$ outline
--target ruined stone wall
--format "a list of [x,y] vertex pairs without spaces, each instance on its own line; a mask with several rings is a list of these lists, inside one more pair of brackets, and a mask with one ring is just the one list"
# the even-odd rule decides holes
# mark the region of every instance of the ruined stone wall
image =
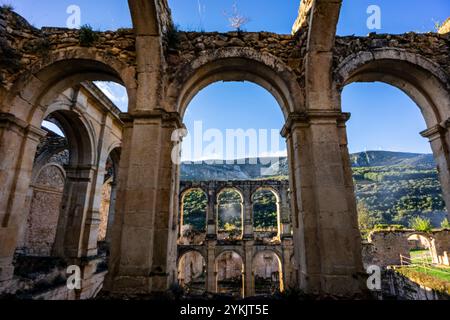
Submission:
[[220,281],[228,279],[238,278],[242,275],[243,267],[243,263],[241,257],[237,254],[233,252],[225,252],[218,258],[216,263],[217,265],[217,280]]
[[442,25],[439,29],[438,33],[441,34],[443,34],[450,33],[450,18],[448,18]]
[[363,259],[370,264],[379,266],[400,265],[400,255],[404,256],[409,257],[410,247],[407,240],[409,234],[401,231],[390,231],[385,232],[381,231],[380,232],[374,231],[369,236],[369,242],[372,246],[372,257]]
[[428,234],[412,231],[414,230],[400,230],[398,231],[374,231],[369,235],[368,242],[363,245],[363,261],[365,266],[376,265],[383,267],[394,265],[401,265],[401,255],[409,259],[410,255],[410,250],[414,248],[417,244],[417,239],[422,238],[422,243],[428,242],[428,247],[434,263],[438,263],[448,265],[448,258],[450,250],[450,230],[442,230],[434,231]]
[[307,29],[308,24],[311,10],[314,0],[302,0],[300,3],[299,11],[298,16],[293,26],[292,31],[293,34],[297,33],[300,29]]
[[55,238],[56,234],[56,228],[58,221],[65,181],[64,175],[60,168],[54,164],[50,164],[43,168],[32,188],[33,190],[30,213],[28,217],[25,242],[25,251],[28,255],[45,256],[50,256]]
[[444,292],[433,289],[425,286],[409,278],[398,273],[393,270],[387,270],[384,274],[383,278],[386,283],[387,288],[383,290],[383,296],[387,295],[398,300],[422,300],[426,301],[431,300],[450,300],[450,296]]
[[266,279],[271,279],[278,280],[279,274],[281,272],[278,259],[274,253],[268,252],[262,252],[264,253],[257,254],[253,260],[253,271],[255,276]]
[[197,279],[206,275],[204,274],[205,268],[205,262],[203,257],[197,252],[189,252],[184,254],[179,263],[178,270],[178,278],[181,284],[189,284],[192,280]]
[[98,241],[103,241],[106,239],[106,235],[108,226],[108,218],[110,206],[111,194],[111,188],[110,179],[103,184],[103,186],[101,192],[102,192],[100,209],[99,213],[100,219],[100,223],[98,233]]
[[[46,60],[49,55],[58,51],[65,49],[83,48],[82,42],[81,31],[77,30],[62,28],[49,28],[37,29],[33,27],[24,19],[12,11],[5,9],[0,9],[0,85],[7,89],[11,88],[12,84],[16,80],[24,73],[30,70],[32,66]],[[85,44],[85,48],[95,48],[101,50],[106,54],[116,58],[124,62],[129,65],[134,66],[136,61],[135,44],[135,37],[132,29],[122,29],[117,31],[95,32],[96,41],[91,44]]]
[[420,55],[434,62],[439,65],[450,75],[450,34],[427,33],[421,34],[411,32],[399,35],[379,34],[372,33],[367,37],[344,36],[346,37],[336,37],[336,45],[334,49],[334,55],[333,60],[335,68],[349,56],[355,53],[365,51],[370,52],[379,49],[398,49],[405,50],[411,53]]
[[439,263],[448,266],[450,266],[450,230],[446,229],[448,230],[441,230],[443,231],[433,233],[433,235],[435,239],[435,243],[434,243],[436,251],[437,257]]
[[167,62],[168,60],[168,81],[172,83],[174,75],[186,65],[207,52],[227,48],[230,50],[238,50],[241,48],[251,48],[256,50],[261,53],[265,53],[270,54],[279,59],[294,70],[300,72],[302,61],[300,54],[300,49],[297,45],[297,37],[290,35],[282,35],[266,32],[251,33],[247,32],[232,32],[224,33],[212,32],[208,33],[188,32],[179,32],[176,44],[168,53]]
[[158,10],[158,15],[160,26],[161,24],[162,33],[165,34],[170,31],[170,30],[173,26],[172,18],[171,14],[171,10],[170,8],[167,0],[161,0],[156,2],[159,5]]

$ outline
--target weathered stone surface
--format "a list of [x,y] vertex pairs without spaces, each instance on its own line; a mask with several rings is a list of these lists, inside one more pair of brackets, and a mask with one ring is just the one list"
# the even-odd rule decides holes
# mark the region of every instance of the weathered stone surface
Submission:
[[[408,93],[421,108],[428,127],[422,134],[430,140],[439,168],[445,201],[450,207],[450,166],[448,124],[450,117],[449,79],[450,75],[448,33],[438,34],[370,35],[366,37],[334,37],[342,0],[308,0],[303,3],[292,35],[241,32],[217,33],[175,32],[167,1],[129,0],[134,30],[95,32],[95,41],[88,43],[80,40],[80,31],[61,28],[34,29],[22,18],[4,7],[0,9],[0,179],[0,280],[11,280],[13,256],[21,237],[21,228],[25,224],[34,155],[43,132],[39,128],[46,112],[52,112],[51,100],[63,90],[85,80],[110,80],[125,84],[130,100],[129,114],[123,115],[123,157],[120,165],[117,194],[117,207],[111,243],[110,270],[106,288],[115,292],[144,293],[165,291],[176,280],[179,168],[172,160],[174,130],[183,128],[182,120],[188,104],[198,91],[214,81],[252,81],[269,90],[279,103],[287,121],[282,133],[286,137],[289,154],[292,227],[286,223],[286,233],[293,234],[293,242],[286,247],[295,256],[283,255],[284,264],[292,260],[295,266],[288,276],[297,280],[306,293],[349,295],[365,291],[357,216],[348,152],[345,125],[348,115],[341,112],[340,93],[344,85],[353,81],[383,81],[396,86]],[[108,131],[118,120],[116,115],[102,123],[103,112],[85,122],[80,121],[88,106],[84,102],[69,121],[76,124],[71,133],[77,157],[66,169],[66,185],[73,200],[66,207],[57,229],[55,243],[57,254],[86,258],[96,254],[104,167],[111,136],[120,137],[121,131]],[[216,289],[214,267],[217,239],[208,239],[204,249],[208,273],[206,285],[210,292]],[[239,250],[247,271],[243,279],[245,296],[252,293],[250,268],[253,240],[246,240]],[[250,236],[249,200],[244,205],[245,236]],[[213,221],[213,204],[209,203],[208,220]],[[213,235],[216,227],[209,222],[208,233]],[[86,279],[92,275],[93,265],[88,265]],[[104,112],[110,115],[111,107],[105,106]]]

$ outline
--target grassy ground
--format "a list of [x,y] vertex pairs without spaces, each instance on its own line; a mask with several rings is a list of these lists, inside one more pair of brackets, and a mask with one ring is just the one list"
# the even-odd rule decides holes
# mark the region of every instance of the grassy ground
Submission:
[[426,275],[434,277],[442,281],[448,282],[450,285],[450,270],[449,268],[437,267],[432,267],[428,266],[427,268],[424,268],[420,266],[419,266],[408,268],[413,270],[416,272],[418,272],[426,274]]
[[401,268],[397,268],[396,271],[397,272],[417,283],[440,292],[443,292],[450,295],[450,271],[447,276],[443,273],[437,271],[439,270],[425,270],[420,267],[403,267]]
[[422,277],[427,280],[433,282],[433,278],[439,283],[444,285],[447,284],[450,288],[450,267],[438,266],[432,265],[432,259],[429,250],[412,250],[410,253],[412,266],[401,268],[401,273],[407,276],[410,275],[414,275],[417,277]]
[[413,264],[429,263],[430,264],[432,263],[432,259],[429,250],[411,250],[410,253],[411,259]]

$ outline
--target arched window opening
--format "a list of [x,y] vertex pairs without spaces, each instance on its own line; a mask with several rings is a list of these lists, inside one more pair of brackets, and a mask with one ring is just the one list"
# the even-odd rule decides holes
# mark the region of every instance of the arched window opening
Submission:
[[216,260],[216,269],[217,289],[217,293],[228,295],[235,297],[243,297],[243,263],[242,259],[239,254],[232,251],[228,251],[222,253]]
[[187,294],[192,295],[200,295],[205,292],[206,280],[206,264],[205,260],[202,255],[198,252],[194,251],[190,251],[182,255],[179,260],[178,269],[178,279],[179,283],[185,290]]
[[254,228],[255,238],[263,240],[266,239],[273,239],[279,237],[280,222],[279,213],[279,202],[276,195],[272,190],[264,189],[260,189],[255,192],[252,199],[253,203],[253,214]]
[[[52,88],[46,97],[49,102],[41,120],[42,137],[36,149],[26,205],[29,210],[23,234],[16,249],[18,257],[15,261],[15,267],[24,279],[36,272],[53,284],[52,276],[37,268],[42,263],[62,270],[66,264],[65,259],[77,256],[99,256],[96,272],[106,271],[109,250],[106,244],[111,238],[110,229],[115,198],[115,187],[119,157],[117,148],[108,155],[101,140],[120,145],[122,126],[119,117],[120,110],[94,82],[84,81],[72,87],[62,90]],[[96,225],[97,218],[86,217],[96,212],[99,213],[100,223]],[[102,119],[110,119],[108,126]],[[110,136],[106,140],[100,133]]]
[[420,108],[407,96],[399,90],[389,85],[379,83],[373,84],[358,83],[346,86],[343,92],[342,110],[351,112],[352,116],[347,124],[351,163],[352,165],[360,227],[365,237],[370,230],[390,227],[399,228],[416,228],[415,222],[418,218],[428,221],[431,227],[438,227],[447,216],[447,212],[444,201],[436,162],[429,142],[420,135],[427,127],[420,109],[425,116],[428,112]]
[[190,189],[183,193],[181,198],[180,213],[180,235],[179,244],[199,244],[204,241],[206,233],[206,212],[208,204],[208,198],[204,191],[200,189]]
[[253,271],[255,291],[255,295],[272,295],[279,292],[283,291],[282,274],[282,269],[281,262],[277,254],[273,252],[269,251],[264,251],[256,254],[253,260]]
[[242,197],[238,191],[234,189],[225,189],[219,194],[218,199],[218,239],[227,239],[231,240],[235,239],[239,239],[242,237],[243,227],[242,215],[243,213],[243,201]]
[[121,151],[119,147],[115,147],[109,154],[105,164],[105,172],[103,180],[103,184],[101,190],[101,200],[99,213],[100,215],[100,220],[98,232],[98,250],[100,255],[106,258],[109,256],[110,250],[110,245],[112,238],[112,231],[114,222],[116,205],[118,171]]

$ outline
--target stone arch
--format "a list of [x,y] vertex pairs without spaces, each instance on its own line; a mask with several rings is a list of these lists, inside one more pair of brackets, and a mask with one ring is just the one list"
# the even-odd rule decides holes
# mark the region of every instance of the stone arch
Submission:
[[334,76],[335,96],[335,105],[341,106],[340,92],[345,85],[355,82],[373,82],[377,81],[386,83],[395,87],[402,91],[416,103],[421,111],[428,129],[420,133],[422,136],[429,139],[438,170],[446,208],[450,208],[450,173],[449,169],[450,159],[450,150],[448,130],[448,122],[450,118],[450,78],[442,68],[434,62],[420,55],[401,49],[384,48],[374,50],[370,52],[360,52],[349,56],[336,68]]
[[[216,284],[217,292],[221,294],[221,289],[219,284],[222,277],[225,279],[230,278],[237,278],[241,277],[240,296],[244,296],[244,279],[243,275],[245,262],[243,258],[243,255],[239,253],[235,250],[223,249],[220,253],[216,255],[215,262]],[[233,270],[227,270],[227,265],[226,268],[225,273],[220,273],[219,266],[219,262],[220,258],[227,254],[235,255],[234,257],[240,260],[240,264],[241,268],[240,273],[238,269],[233,267]]]
[[44,184],[49,186],[51,188],[59,189],[64,186],[62,185],[65,183],[57,180],[59,179],[55,178],[48,179],[47,183],[43,179],[43,175],[48,168],[54,168],[57,170],[55,171],[59,173],[61,179],[64,180],[66,176],[65,170],[64,169],[60,164],[54,163],[49,163],[40,168],[35,178],[32,183],[34,185],[40,185]]
[[185,196],[190,192],[196,190],[200,191],[205,194],[206,197],[208,195],[206,191],[201,187],[189,186],[191,187],[186,187],[185,189],[181,190],[180,195],[180,201],[182,201]]
[[180,210],[179,219],[180,232],[179,236],[182,236],[182,228],[184,224],[184,202],[186,195],[194,191],[198,191],[202,193],[206,202],[204,210],[205,210],[204,214],[205,224],[205,230],[204,230],[206,233],[207,223],[207,215],[208,201],[209,201],[208,197],[208,193],[201,187],[197,187],[193,186],[194,187],[188,187],[184,189],[180,192],[179,201],[179,206]]
[[106,153],[107,157],[111,159],[113,167],[113,169],[112,174],[114,178],[114,182],[117,182],[119,171],[121,154],[122,150],[120,141],[116,141],[110,145],[107,149],[108,150]]
[[[115,208],[117,193],[117,189],[121,151],[121,145],[119,141],[116,141],[108,148],[107,157],[105,164],[105,176],[101,192],[102,193],[100,207],[100,221],[98,235],[99,241],[103,240],[109,243],[111,242],[112,230],[115,214]],[[107,167],[112,165],[112,168]]]
[[228,190],[231,190],[237,192],[241,198],[242,201],[244,201],[244,191],[238,186],[234,186],[234,185],[232,186],[227,186],[221,187],[221,188],[217,190],[216,195],[216,200],[217,202],[219,198],[222,193]]
[[[417,54],[401,49],[392,49],[377,49],[370,52],[360,52],[347,57],[336,69],[335,74],[335,85],[339,92],[346,85],[355,82],[373,82],[377,81],[389,84],[399,89],[408,95],[420,108],[428,128],[430,128],[450,118],[450,96],[449,91],[450,85],[450,81],[444,70],[438,65],[430,60]],[[337,105],[341,105],[338,97]]]
[[220,228],[220,212],[221,200],[220,202],[221,197],[224,192],[229,191],[238,194],[240,199],[240,219],[241,223],[240,228],[241,233],[240,231],[241,236],[243,235],[244,231],[244,199],[244,192],[240,187],[236,186],[225,186],[221,188],[220,188],[216,194],[217,212],[215,213],[217,216],[216,220],[217,222],[217,234],[219,234]]
[[190,284],[194,280],[203,278],[200,284],[201,290],[198,288],[193,288],[203,292],[206,290],[206,260],[203,254],[199,251],[194,249],[184,251],[182,254],[180,254],[177,260],[178,280],[179,284],[183,286]]
[[281,233],[281,208],[280,204],[281,200],[281,196],[278,190],[271,186],[262,186],[258,187],[254,190],[253,191],[251,195],[252,205],[253,218],[254,224],[256,220],[254,215],[255,213],[254,205],[255,205],[254,197],[258,194],[257,193],[266,191],[271,192],[274,196],[276,201],[277,219],[277,236],[275,237],[280,237]]
[[30,67],[29,71],[22,75],[13,85],[6,98],[1,111],[13,114],[18,118],[36,127],[40,126],[48,107],[53,101],[57,94],[84,81],[112,81],[124,85],[128,93],[130,110],[134,104],[136,92],[135,68],[100,50],[91,48],[72,48],[53,51],[44,59],[37,62]]
[[302,91],[292,70],[277,58],[269,54],[259,52],[250,48],[224,48],[207,52],[190,63],[182,67],[177,73],[174,80],[170,85],[168,91],[168,104],[167,109],[178,112],[183,117],[188,106],[197,93],[209,85],[216,82],[223,81],[248,81],[260,85],[272,94],[280,106],[286,119],[291,112],[297,111],[301,111],[304,105]]
[[[284,290],[283,275],[283,261],[280,255],[276,250],[269,249],[266,249],[262,250],[257,250],[255,254],[253,255],[252,260],[252,273],[254,284],[255,289],[257,288],[256,283],[256,277],[257,269],[256,271],[257,265],[256,266],[257,260],[260,256],[265,254],[269,254],[275,257],[277,261],[278,273],[279,290],[282,291]],[[271,274],[271,280],[273,280],[273,274]],[[256,294],[258,293],[257,291]]]
[[[433,263],[437,263],[438,265],[439,261],[438,256],[436,248],[436,238],[431,235],[426,233],[420,232],[413,232],[405,235],[406,240],[409,244],[411,240],[417,240],[423,242],[421,243],[426,243],[426,249],[428,250]],[[415,249],[410,247],[410,251],[411,253],[411,249]],[[413,239],[414,236],[417,239]]]
[[[44,136],[45,132],[39,129],[44,118],[48,113],[48,107],[61,92],[83,81],[105,80],[118,82],[125,85],[130,99],[130,106],[134,106],[136,86],[135,68],[102,50],[93,48],[67,48],[53,51],[35,63],[14,82],[6,96],[1,101],[0,112],[7,115],[8,119],[18,127],[21,134],[14,134],[11,145],[19,155],[10,161],[9,183],[8,192],[4,193],[3,200],[5,216],[3,220],[3,226],[11,227],[15,234],[8,245],[8,251],[10,256],[20,240],[19,228],[24,224],[23,217],[15,213],[26,210],[25,194],[31,180],[31,168],[36,148],[40,138]],[[59,110],[51,114],[69,129],[67,136],[75,137],[69,144],[72,152],[70,164],[76,164],[76,169],[73,165],[71,170],[66,170],[67,177],[73,177],[72,184],[78,179],[78,187],[69,188],[78,194],[85,193],[89,197],[90,185],[84,182],[93,176],[92,171],[97,151],[93,142],[94,135],[89,134],[89,124],[73,110]],[[90,214],[84,206],[89,206],[88,201],[84,201],[80,198],[80,203],[76,204],[72,200],[65,217],[76,217],[76,221],[62,221],[60,236],[57,235],[58,249],[57,255],[67,255],[77,257],[88,251],[94,254],[95,248],[87,249],[89,237],[85,236],[83,240],[74,238],[83,237],[84,221],[90,221],[83,218]],[[73,233],[64,232],[62,225],[70,226],[72,222],[74,228]],[[71,248],[63,252],[67,246],[63,245],[63,241],[70,242]],[[8,171],[1,171],[2,178]],[[70,239],[64,240],[66,234]]]
[[180,249],[177,256],[177,266],[178,266],[182,257],[189,253],[193,252],[199,254],[204,260],[206,263],[206,258],[204,252],[195,248],[180,248]]
[[67,140],[69,152],[69,165],[90,165],[94,163],[97,157],[96,148],[96,134],[89,122],[83,115],[75,111],[67,109],[59,109],[61,110],[54,111],[45,118],[51,122],[55,122],[64,133]]

